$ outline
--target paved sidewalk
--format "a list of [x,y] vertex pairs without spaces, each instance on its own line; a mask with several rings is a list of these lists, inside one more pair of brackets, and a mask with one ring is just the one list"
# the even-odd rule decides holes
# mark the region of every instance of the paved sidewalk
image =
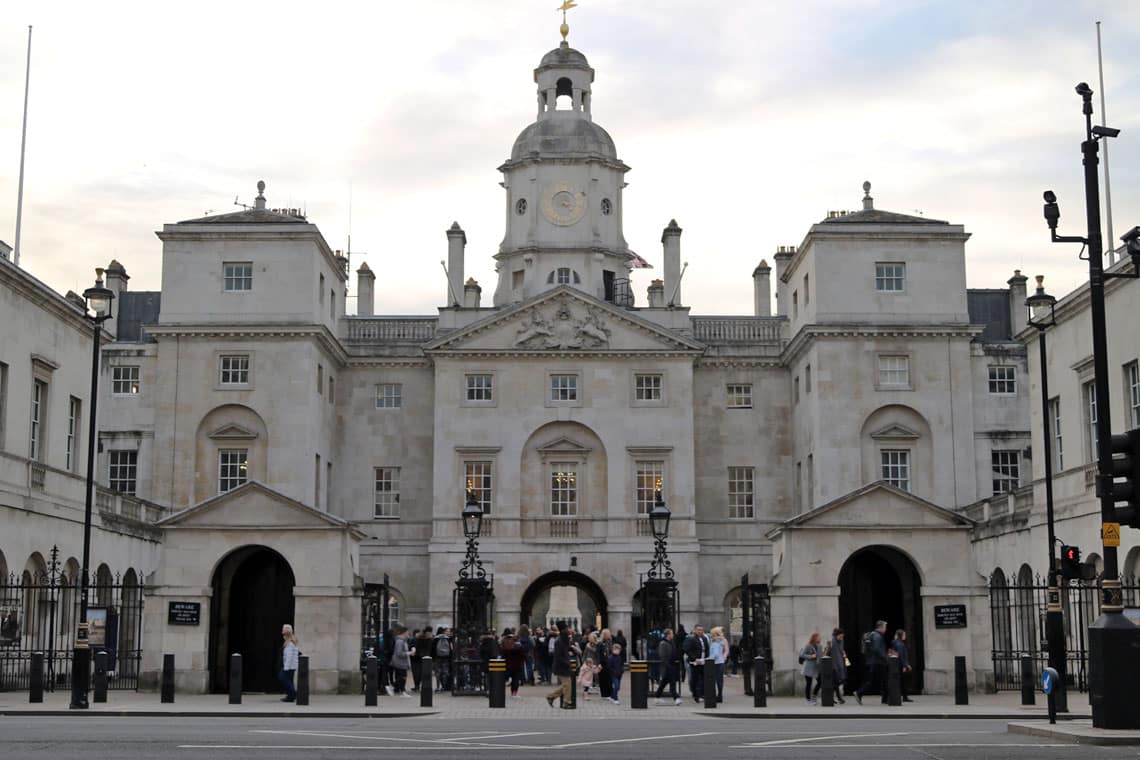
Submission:
[[1082,719],[1062,722],[1052,725],[1044,721],[1022,722],[1010,722],[1007,727],[1008,733],[1039,737],[1081,744],[1108,746],[1140,746],[1140,731],[1130,731],[1110,730],[1094,728],[1090,720]]

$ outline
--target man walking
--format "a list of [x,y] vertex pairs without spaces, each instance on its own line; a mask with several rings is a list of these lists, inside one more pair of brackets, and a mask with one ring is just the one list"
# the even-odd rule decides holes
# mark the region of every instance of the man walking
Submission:
[[562,709],[571,709],[572,690],[574,686],[574,680],[571,668],[571,648],[568,627],[561,627],[556,641],[553,655],[552,666],[553,674],[558,677],[559,686],[545,697],[549,706],[553,708],[555,699],[560,697]]
[[703,626],[697,624],[691,634],[685,640],[683,644],[683,650],[689,661],[690,690],[695,702],[700,703],[703,698],[703,675],[705,661],[710,652],[710,643],[704,632]]
[[866,674],[865,681],[855,693],[857,702],[862,705],[862,696],[869,691],[876,690],[880,693],[882,703],[887,704],[886,674],[887,664],[886,642],[884,637],[887,627],[887,621],[879,620],[876,624],[875,629],[864,637],[863,648],[863,654]]
[[681,701],[677,692],[677,684],[678,666],[680,658],[680,653],[674,640],[674,633],[670,627],[664,630],[664,637],[657,645],[656,651],[660,664],[660,679],[657,690],[655,704],[660,705],[664,704],[662,697],[667,684],[675,706],[680,705]]

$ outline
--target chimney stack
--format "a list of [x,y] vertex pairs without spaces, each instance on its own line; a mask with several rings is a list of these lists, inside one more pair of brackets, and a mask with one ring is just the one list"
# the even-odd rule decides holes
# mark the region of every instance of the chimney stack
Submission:
[[112,260],[104,273],[106,285],[115,295],[115,299],[112,303],[111,316],[103,325],[106,330],[117,339],[118,316],[122,307],[121,295],[128,290],[128,283],[129,277],[123,265],[116,260]]
[[754,316],[771,316],[770,268],[763,258],[752,274],[754,285]]
[[481,288],[474,278],[469,278],[464,286],[463,299],[463,306],[466,308],[480,308]]
[[1006,282],[1009,286],[1009,301],[1011,336],[1015,336],[1027,327],[1027,311],[1026,307],[1027,289],[1027,277],[1021,274],[1020,270],[1015,270],[1013,276]]
[[648,307],[652,308],[663,308],[665,304],[664,284],[662,279],[653,279],[647,290]]
[[357,271],[357,316],[374,316],[374,287],[375,275],[368,266],[364,261]]
[[674,218],[663,231],[661,241],[663,245],[664,263],[664,296],[667,306],[679,306],[682,302],[679,284],[681,268],[680,257],[680,238],[682,231]]
[[464,285],[464,257],[466,241],[465,233],[456,220],[446,232],[448,240],[448,289],[446,301],[449,306],[457,307],[461,305],[460,301],[463,297]]
[[789,316],[789,308],[788,303],[790,299],[783,277],[788,265],[796,253],[796,246],[779,246],[774,256],[777,281],[776,285],[777,291],[776,295],[777,315],[782,316]]

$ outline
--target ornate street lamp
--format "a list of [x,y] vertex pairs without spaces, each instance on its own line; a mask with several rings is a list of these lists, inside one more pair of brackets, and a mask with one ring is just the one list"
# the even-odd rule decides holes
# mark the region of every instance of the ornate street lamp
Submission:
[[493,587],[478,555],[478,544],[484,512],[473,487],[469,481],[464,508],[461,512],[462,527],[466,542],[466,555],[459,571],[453,595],[453,627],[455,638],[452,650],[452,695],[472,695],[485,693],[486,681],[481,672],[483,664],[478,651],[480,637],[490,628],[493,615]]
[[88,641],[89,629],[87,620],[89,587],[90,544],[94,483],[94,468],[96,444],[96,425],[100,352],[100,335],[103,323],[110,318],[114,292],[103,285],[103,268],[97,268],[95,285],[83,292],[87,307],[84,315],[93,325],[93,351],[85,496],[85,509],[82,560],[80,575],[80,611],[75,642],[73,651],[71,709],[87,709],[91,658]]
[[655,497],[655,503],[649,514],[650,529],[655,540],[655,555],[648,574],[649,579],[672,579],[674,574],[667,556],[667,541],[671,512],[665,504],[660,489],[657,489]]
[[[667,542],[671,513],[664,501],[660,482],[658,482],[653,506],[648,515],[649,526],[655,542],[654,558],[646,575],[640,592],[644,625],[643,636],[647,637],[655,631],[662,635],[666,628],[676,628],[678,607],[677,592],[677,582],[667,554]],[[642,648],[643,653],[650,651],[649,641],[644,641]]]

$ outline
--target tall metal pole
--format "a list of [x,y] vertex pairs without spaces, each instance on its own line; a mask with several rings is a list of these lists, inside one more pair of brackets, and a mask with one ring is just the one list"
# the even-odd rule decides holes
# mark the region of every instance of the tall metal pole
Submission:
[[[1105,202],[1106,226],[1110,243],[1109,256],[1109,266],[1115,263],[1114,243],[1116,239],[1113,232],[1112,212],[1109,163],[1109,147],[1106,141],[1104,148]],[[1105,93],[1101,39],[1101,21],[1096,21],[1099,84],[1101,111],[1101,126],[1107,126],[1107,117],[1105,103]]]
[[30,56],[32,33],[32,26],[28,25],[28,34],[25,91],[19,172],[17,209],[13,253],[13,263],[19,267],[22,214],[22,208],[26,143],[27,122],[30,79]]

